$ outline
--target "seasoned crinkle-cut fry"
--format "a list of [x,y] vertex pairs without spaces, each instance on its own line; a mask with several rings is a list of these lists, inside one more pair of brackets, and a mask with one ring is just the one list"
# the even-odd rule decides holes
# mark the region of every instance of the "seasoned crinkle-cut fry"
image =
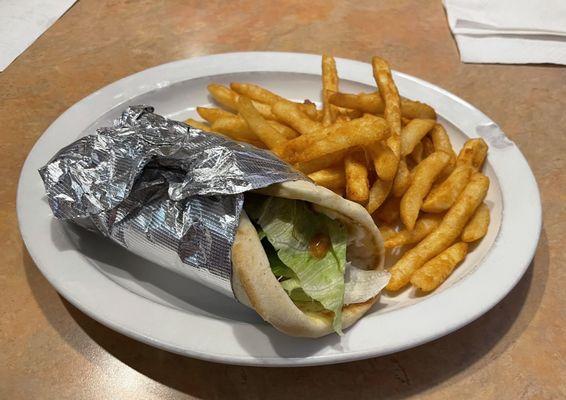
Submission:
[[318,158],[328,154],[358,146],[363,148],[371,145],[375,142],[383,139],[388,133],[388,127],[386,122],[381,118],[367,114],[360,118],[346,122],[340,124],[336,123],[329,127],[323,128],[318,131],[307,135],[303,135],[288,142],[285,147],[282,153],[282,158],[291,163],[304,162]]
[[290,126],[298,132],[303,135],[309,134],[321,128],[321,124],[310,119],[300,108],[297,104],[286,101],[282,101],[275,103],[272,107],[272,111],[280,122]]
[[216,108],[197,107],[197,112],[201,118],[205,120],[210,123],[214,123],[218,119],[224,117],[236,117],[236,114],[231,113],[231,112]]
[[[385,105],[381,97],[378,92],[353,94],[336,92],[331,94],[330,98],[330,102],[337,106],[358,110],[365,113],[380,114],[384,113]],[[436,114],[433,108],[421,102],[401,98],[400,102],[401,106],[401,113],[403,117],[410,119],[418,118],[431,119],[436,119]]]
[[419,242],[432,232],[432,231],[438,227],[442,218],[439,214],[424,214],[417,220],[413,230],[404,229],[389,237],[384,244],[386,248],[393,248],[415,243]]
[[468,244],[464,242],[460,242],[451,246],[429,261],[413,274],[410,281],[412,285],[425,292],[429,292],[434,290],[440,286],[448,277],[459,263],[466,257],[468,249]]
[[[457,158],[456,165],[460,165],[465,164],[471,165],[475,171],[479,171],[483,165],[484,162],[487,155],[488,147],[484,140],[480,138],[467,140]],[[471,152],[467,150],[471,150]]]
[[343,188],[346,184],[346,180],[344,170],[344,168],[341,164],[340,166],[328,168],[323,170],[317,171],[308,175],[309,178],[319,185],[326,187],[333,190],[338,190]]
[[[236,111],[238,110],[238,100],[240,96],[239,94],[227,87],[217,84],[208,84],[207,88],[209,92],[216,102],[225,107],[231,110]],[[269,119],[276,119],[271,110],[271,106],[267,104],[255,101],[252,101],[254,106],[263,117]]]
[[405,158],[401,158],[396,175],[393,182],[392,192],[394,197],[401,197],[405,193],[409,186],[411,181],[411,173],[408,168]]
[[393,181],[384,181],[378,178],[373,184],[370,190],[368,201],[366,208],[370,214],[373,214],[383,203],[385,201],[391,190],[392,185]]
[[436,124],[434,120],[428,119],[413,119],[402,129],[401,136],[401,155],[405,156],[410,154],[414,149],[417,144],[421,142],[421,140]]
[[398,220],[400,214],[399,209],[399,205],[400,199],[396,197],[390,196],[378,209],[374,214],[374,217],[376,217],[380,220],[385,222],[389,224],[392,224]]
[[398,290],[405,286],[410,280],[413,273],[429,260],[444,250],[454,242],[460,235],[465,226],[477,208],[483,201],[487,193],[489,186],[489,179],[485,176],[479,173],[475,173],[468,184],[455,203],[446,214],[437,228],[414,247],[406,252],[395,264],[390,270],[391,278],[387,286],[387,290]]
[[462,241],[467,242],[473,242],[478,240],[484,237],[487,233],[490,221],[490,211],[488,207],[484,202],[478,208],[471,219],[466,226],[463,231],[461,237]]
[[335,113],[329,101],[329,98],[332,92],[338,91],[338,78],[335,60],[332,56],[324,54],[322,57],[322,88],[323,110],[323,119],[322,121],[324,126],[330,126],[335,120]]
[[238,110],[241,116],[244,118],[252,132],[271,150],[282,147],[287,141],[277,130],[264,119],[254,106],[249,98],[240,95],[238,102]]
[[465,165],[458,165],[446,179],[433,189],[425,199],[422,205],[422,210],[427,212],[438,213],[448,210],[454,203],[469,181],[472,173],[472,166],[463,164]]
[[344,164],[346,180],[346,197],[350,200],[361,203],[365,203],[368,199],[369,195],[369,189],[368,170],[364,151],[360,149],[354,149],[347,154],[344,160]]
[[421,206],[424,198],[428,193],[435,180],[445,167],[449,160],[449,156],[445,153],[441,152],[435,152],[422,161],[415,169],[413,178],[409,187],[401,199],[400,210],[401,220],[408,230],[412,230],[418,217]]
[[330,167],[342,162],[346,153],[346,149],[332,153],[326,154],[318,158],[309,161],[296,163],[294,166],[296,169],[306,174],[307,174]]

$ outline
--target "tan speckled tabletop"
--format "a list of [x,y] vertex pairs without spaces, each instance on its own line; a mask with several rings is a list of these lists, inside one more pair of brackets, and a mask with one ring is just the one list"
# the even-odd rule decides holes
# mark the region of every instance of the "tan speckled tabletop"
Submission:
[[[294,1],[112,1],[82,0],[73,7],[0,75],[0,399],[74,399],[287,398],[332,399],[336,398],[503,399],[566,399],[566,278],[565,239],[566,67],[461,64],[440,1],[330,1],[326,0]],[[341,365],[295,369],[269,369],[220,365],[177,356],[131,340],[95,322],[61,298],[37,270],[19,236],[15,211],[15,193],[20,167],[33,144],[56,117],[81,98],[115,80],[159,64],[198,55],[247,50],[268,50],[319,53],[327,50],[337,56],[366,61],[375,53],[389,60],[394,68],[430,81],[471,102],[495,120],[523,151],[540,185],[545,222],[533,264],[515,289],[495,308],[476,321],[447,337],[395,355]]]

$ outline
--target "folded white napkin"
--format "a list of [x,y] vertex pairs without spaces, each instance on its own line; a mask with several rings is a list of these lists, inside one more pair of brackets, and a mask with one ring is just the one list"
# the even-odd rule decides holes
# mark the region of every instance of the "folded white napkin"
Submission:
[[74,4],[76,0],[0,0],[0,72],[4,70],[8,65],[24,51],[68,9]]
[[566,64],[566,0],[546,0],[542,1],[528,0],[444,0],[450,28],[454,34],[463,62],[480,63],[545,63]]

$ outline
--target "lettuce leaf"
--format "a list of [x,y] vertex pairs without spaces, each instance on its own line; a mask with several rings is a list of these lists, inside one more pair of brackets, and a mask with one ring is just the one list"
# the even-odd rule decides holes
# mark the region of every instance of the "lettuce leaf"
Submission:
[[[344,277],[346,258],[347,236],[347,230],[339,221],[333,220],[325,215],[311,211],[305,202],[273,197],[261,197],[255,196],[246,206],[246,210],[252,219],[257,223],[276,252],[277,259],[296,276],[290,277],[270,253],[269,248],[266,249],[273,268],[282,276],[287,275],[290,279],[282,281],[283,286],[294,301],[301,302],[310,300],[320,303],[325,309],[334,313],[333,327],[336,332],[341,333],[341,314],[343,305],[345,288]],[[328,252],[321,258],[313,257],[309,251],[309,245],[312,238],[319,234],[326,234],[330,239],[331,245]]]

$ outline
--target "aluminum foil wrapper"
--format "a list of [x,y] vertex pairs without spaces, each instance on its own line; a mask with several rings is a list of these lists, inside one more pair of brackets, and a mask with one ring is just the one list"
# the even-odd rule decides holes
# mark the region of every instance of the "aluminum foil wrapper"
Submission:
[[267,151],[200,130],[153,113],[154,109],[149,106],[132,106],[125,110],[113,127],[99,128],[96,134],[83,137],[58,152],[39,172],[44,182],[48,200],[55,217],[73,222],[88,229],[96,231],[131,251],[158,264],[194,279],[217,291],[233,297],[231,282],[231,250],[243,205],[244,192],[291,180],[308,179]]

